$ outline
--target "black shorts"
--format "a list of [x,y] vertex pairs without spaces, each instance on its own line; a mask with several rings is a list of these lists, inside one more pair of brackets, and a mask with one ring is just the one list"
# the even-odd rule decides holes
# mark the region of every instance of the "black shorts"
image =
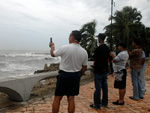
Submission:
[[57,81],[56,85],[55,96],[65,96],[63,95],[70,96],[74,96],[79,94],[79,88],[80,84],[81,72],[68,72],[60,71],[60,73],[57,77]]
[[115,72],[115,77],[114,88],[121,89],[125,89],[126,87],[126,77],[127,73],[126,69],[125,69]]

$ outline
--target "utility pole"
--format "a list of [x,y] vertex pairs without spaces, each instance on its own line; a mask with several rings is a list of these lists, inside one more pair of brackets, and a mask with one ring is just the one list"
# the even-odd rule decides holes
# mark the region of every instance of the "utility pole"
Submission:
[[113,44],[112,39],[112,21],[113,9],[113,2],[114,4],[113,0],[111,0],[111,31],[110,44],[110,51],[112,51],[112,44],[113,46],[112,42]]

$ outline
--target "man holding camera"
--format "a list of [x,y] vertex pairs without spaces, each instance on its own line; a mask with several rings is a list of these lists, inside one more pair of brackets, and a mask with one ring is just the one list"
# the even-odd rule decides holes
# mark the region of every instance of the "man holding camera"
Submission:
[[60,49],[56,50],[55,51],[54,43],[50,42],[49,45],[51,49],[51,51],[50,52],[52,57],[56,57],[60,56],[61,58],[60,67],[60,73],[57,78],[56,88],[55,92],[55,96],[52,108],[52,113],[57,113],[59,112],[60,102],[63,96],[65,95],[67,96],[68,104],[68,113],[74,113],[75,111],[75,105],[74,96],[78,95],[79,93],[80,79],[81,75],[83,75],[87,68],[88,56],[86,50],[83,49],[79,44],[79,43],[81,39],[81,35],[79,31],[75,30],[71,32],[69,38],[69,44],[67,45],[62,46]]

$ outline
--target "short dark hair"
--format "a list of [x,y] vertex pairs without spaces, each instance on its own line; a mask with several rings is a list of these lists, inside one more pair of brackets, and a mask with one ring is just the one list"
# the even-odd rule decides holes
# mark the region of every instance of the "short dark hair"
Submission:
[[97,37],[104,41],[106,37],[107,36],[103,33],[99,33]]
[[120,42],[118,46],[121,46],[125,49],[127,49],[127,44],[123,42],[121,42],[121,44]]
[[79,43],[81,39],[81,35],[80,31],[74,30],[72,31],[72,35],[75,39],[75,41],[76,39]]
[[135,43],[139,46],[140,46],[140,40],[138,38],[134,38],[133,41]]

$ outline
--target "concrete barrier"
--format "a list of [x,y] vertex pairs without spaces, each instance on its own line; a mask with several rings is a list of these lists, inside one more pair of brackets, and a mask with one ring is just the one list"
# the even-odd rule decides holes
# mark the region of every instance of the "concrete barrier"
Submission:
[[[53,71],[51,72],[42,73],[38,74],[30,75],[20,76],[12,77],[4,78],[0,79],[0,92],[6,93],[9,97],[12,100],[21,102],[22,101],[26,101],[30,98],[30,94],[32,90],[36,83],[44,79],[49,78],[53,78],[57,76],[59,74],[58,71]],[[90,66],[91,63],[88,63],[88,70],[91,70],[92,68]]]
[[37,74],[31,75],[19,76],[15,77],[11,77],[0,79],[0,92],[3,92],[7,94],[11,100],[20,101],[25,101],[29,99],[30,95],[31,92],[36,83],[43,79],[56,77],[58,75],[58,71],[53,71],[55,72],[49,72]]

